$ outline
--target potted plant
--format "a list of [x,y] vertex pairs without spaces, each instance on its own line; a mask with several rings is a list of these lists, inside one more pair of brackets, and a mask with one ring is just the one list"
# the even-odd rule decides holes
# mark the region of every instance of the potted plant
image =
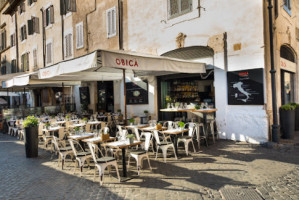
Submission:
[[119,109],[116,111],[120,114],[121,113],[121,109]]
[[83,120],[85,124],[86,124],[88,120],[87,117],[85,117],[81,120]]
[[183,130],[185,126],[185,123],[181,121],[178,123],[178,124],[181,130]]
[[129,144],[133,144],[135,135],[133,134],[128,134],[127,137],[129,140]]
[[105,129],[103,129],[101,135],[101,140],[104,141],[109,139],[110,138],[109,129],[106,129],[106,132]]
[[75,134],[78,135],[79,134],[80,126],[79,128],[78,126],[74,128]]
[[157,129],[155,130],[161,130],[162,128],[162,122],[159,122],[157,123],[155,128]]
[[25,147],[26,157],[29,158],[37,157],[38,155],[38,118],[37,118],[33,116],[29,116],[23,121],[23,125],[25,129],[24,139],[25,145]]
[[131,126],[132,125],[134,124],[134,118],[132,118],[128,120]]
[[49,130],[50,124],[49,122],[46,122],[45,125],[44,125],[47,130]]
[[144,114],[147,116],[149,112],[147,111],[149,110],[144,110]]
[[70,116],[69,115],[65,115],[67,116],[65,117],[68,122],[70,120]]
[[295,106],[290,104],[286,104],[288,105],[282,105],[280,108],[280,122],[282,133],[282,137],[286,139],[291,139],[294,137],[295,125]]
[[291,105],[295,106],[295,131],[299,131],[299,104],[295,103],[291,103]]
[[197,110],[201,109],[201,106],[199,105],[195,105],[194,109],[195,108]]

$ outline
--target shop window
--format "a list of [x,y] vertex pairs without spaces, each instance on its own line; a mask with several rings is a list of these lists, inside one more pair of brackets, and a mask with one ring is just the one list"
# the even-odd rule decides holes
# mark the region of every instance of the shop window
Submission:
[[46,63],[48,64],[52,63],[52,56],[53,58],[52,51],[52,43],[48,43],[46,46]]
[[73,38],[71,32],[69,35],[68,33],[65,37],[65,57],[67,58],[72,56],[73,54],[73,52],[72,45],[73,47],[72,43],[73,39],[71,38]]
[[26,25],[23,25],[21,28],[21,39],[20,37],[21,41],[23,41],[27,39]]
[[16,45],[16,40],[15,33],[13,35],[12,33],[10,37],[11,47],[12,47]]
[[20,15],[25,12],[25,4],[23,1],[19,6],[19,13]]
[[84,35],[83,28],[83,22],[79,22],[81,23],[76,24],[76,47],[77,49],[85,47],[84,46],[84,37],[83,33]]
[[46,27],[50,25],[50,24],[54,24],[54,8],[52,4],[51,6],[46,9],[44,13],[45,17],[44,15],[44,20],[45,20],[44,24]]
[[116,7],[112,7],[114,8],[111,8],[106,11],[106,15],[107,29],[107,36],[108,38],[112,37],[116,35]]
[[286,12],[290,15],[291,15],[291,0],[283,0],[283,7]]
[[281,71],[281,93],[282,105],[288,104],[289,103],[294,102],[294,74],[290,72],[282,70]]
[[174,18],[181,15],[185,14],[192,11],[192,0],[168,0],[168,8],[169,18]]
[[24,53],[21,57],[21,71],[24,72],[29,71],[29,53]]
[[0,43],[1,47],[0,45],[0,50],[4,50],[6,47],[6,30],[4,30],[1,32],[1,36],[0,41],[1,39]]
[[40,33],[39,28],[39,19],[38,17],[34,17],[32,16],[30,20],[26,21],[28,22],[28,35],[33,35],[35,33]]

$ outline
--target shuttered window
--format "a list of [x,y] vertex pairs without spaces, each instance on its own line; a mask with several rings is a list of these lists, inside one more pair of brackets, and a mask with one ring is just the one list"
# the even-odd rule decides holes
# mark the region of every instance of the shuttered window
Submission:
[[46,63],[48,64],[52,63],[52,56],[53,58],[52,53],[52,43],[48,43],[46,46]]
[[6,57],[4,57],[4,58],[1,62],[1,74],[4,75],[7,73],[7,69],[6,68],[7,64]]
[[21,57],[21,72],[24,72],[29,71],[29,53],[24,53]]
[[69,12],[76,12],[76,0],[60,0],[60,14],[63,15],[64,15]]
[[34,69],[37,69],[37,49],[35,49],[37,48],[33,49],[33,65]]
[[33,17],[29,20],[28,21],[28,35],[31,35],[35,33],[40,33],[39,28],[39,18],[31,16]]
[[1,31],[0,46],[0,50],[4,50],[6,47],[6,43],[7,45],[6,40],[6,30],[2,30],[4,31]]
[[54,8],[52,4],[51,6],[46,9],[44,13],[45,17],[44,15],[45,24],[44,22],[45,26],[47,26],[51,24],[54,24]]
[[22,42],[24,40],[27,39],[26,25],[23,25],[21,28],[21,30],[20,35],[21,33],[20,38]]
[[84,46],[84,38],[83,33],[84,35],[83,28],[83,22],[79,22],[81,23],[76,24],[76,47],[77,49],[85,47]]
[[106,12],[106,16],[107,32],[107,36],[108,38],[112,37],[116,35],[116,7],[114,7],[112,8],[107,10]]
[[184,14],[189,12],[192,11],[192,0],[168,0],[168,8],[169,18],[173,18]]
[[17,71],[16,65],[16,61],[14,58],[11,62],[11,73],[16,73]]
[[16,45],[16,41],[15,34],[16,33],[10,35],[10,43],[11,47],[15,46]]
[[72,56],[72,45],[73,47],[72,42],[72,34],[70,33],[71,34],[67,34],[65,37],[65,57],[67,58]]
[[19,6],[19,14],[21,14],[25,12],[25,4],[23,1]]
[[27,0],[28,6],[32,5],[34,2],[37,2],[37,0]]

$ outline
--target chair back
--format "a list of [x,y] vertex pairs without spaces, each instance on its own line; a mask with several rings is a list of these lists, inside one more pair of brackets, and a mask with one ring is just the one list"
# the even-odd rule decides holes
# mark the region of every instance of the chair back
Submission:
[[77,151],[74,144],[76,141],[72,139],[68,139],[69,142],[75,156],[77,157]]
[[150,132],[146,132],[142,134],[145,136],[145,146],[144,147],[145,151],[148,151],[150,145],[151,137],[152,139],[152,134]]
[[140,141],[140,137],[138,128],[134,128],[135,138],[139,141]]
[[43,131],[42,130],[44,127],[44,123],[39,123],[38,130],[38,135],[41,135],[39,136],[43,135]]
[[168,121],[163,123],[163,127],[166,127],[170,130],[174,129],[174,122],[172,121]]
[[53,138],[52,142],[54,145],[56,150],[60,152],[59,141],[58,143],[59,139],[55,136],[53,136]]
[[152,131],[154,132],[154,137],[156,141],[157,144],[162,144],[160,142],[159,135],[157,130]]
[[86,124],[85,128],[85,132],[91,132],[91,124]]
[[135,121],[135,124],[140,124],[141,122],[141,118],[140,117],[136,117],[134,121]]
[[64,127],[60,127],[58,131],[58,135],[60,140],[64,139],[65,134]]
[[189,124],[188,122],[188,130],[189,128],[188,136],[193,137],[195,132],[196,134],[197,132],[197,124],[195,123],[190,122]]
[[90,151],[91,152],[94,163],[97,163],[97,158],[96,151],[98,150],[103,157],[103,155],[101,151],[97,146],[96,144],[90,143],[88,141],[87,145],[88,144]]

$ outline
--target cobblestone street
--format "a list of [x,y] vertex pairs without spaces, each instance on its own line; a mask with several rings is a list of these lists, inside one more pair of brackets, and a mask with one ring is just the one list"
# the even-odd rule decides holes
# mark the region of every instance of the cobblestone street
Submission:
[[[140,176],[126,182],[119,183],[113,176],[105,175],[103,187],[98,184],[99,176],[93,183],[93,169],[84,168],[82,177],[79,177],[79,170],[74,171],[74,163],[68,159],[64,170],[57,166],[57,156],[40,147],[38,159],[25,159],[24,143],[8,135],[0,134],[0,161],[1,165],[0,176],[1,180],[0,185],[1,189],[0,199],[125,199],[222,199],[225,194],[226,189],[234,189],[239,192],[243,189],[249,189],[263,199],[299,199],[299,147],[294,145],[285,146],[278,148],[267,148],[257,145],[220,140],[214,145],[202,146],[200,151],[186,157],[182,147],[178,150],[182,158],[176,161],[170,153],[166,164],[162,162],[161,153],[156,161],[151,152],[151,162],[153,170],[149,170],[146,162]],[[135,162],[128,168],[132,175],[136,174]],[[249,199],[239,194],[241,200]]]

